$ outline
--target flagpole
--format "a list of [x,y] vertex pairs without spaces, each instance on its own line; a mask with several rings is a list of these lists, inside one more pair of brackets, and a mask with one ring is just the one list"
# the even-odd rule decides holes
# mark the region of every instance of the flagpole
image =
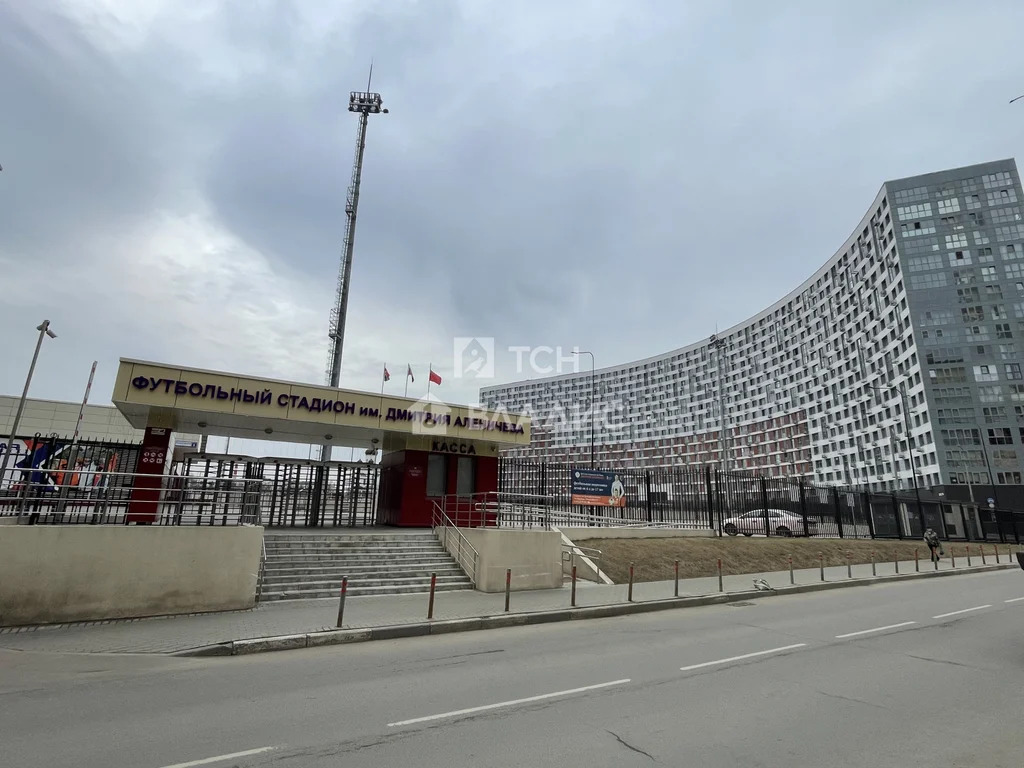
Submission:
[[385,362],[383,369],[382,374],[381,395],[383,395],[384,387],[386,380],[387,367]]
[[407,374],[405,379],[405,383],[404,394],[403,396],[407,398],[408,393],[409,374],[410,368],[407,364]]
[[432,378],[432,363],[428,363],[428,377],[427,396],[428,401],[429,397],[430,386]]

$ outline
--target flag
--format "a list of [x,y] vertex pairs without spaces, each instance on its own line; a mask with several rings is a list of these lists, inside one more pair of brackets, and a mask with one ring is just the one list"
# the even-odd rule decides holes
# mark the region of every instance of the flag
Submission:
[[383,381],[386,382],[390,380],[390,374],[385,364],[383,371]]
[[411,367],[411,364],[407,364],[407,378],[412,381],[414,382],[415,381]]
[[442,382],[440,375],[434,372],[431,367],[429,375],[429,381],[438,385],[440,385]]

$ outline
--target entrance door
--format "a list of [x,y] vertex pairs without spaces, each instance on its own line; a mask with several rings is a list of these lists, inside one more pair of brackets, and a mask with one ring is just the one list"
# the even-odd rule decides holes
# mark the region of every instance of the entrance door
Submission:
[[476,484],[476,470],[475,458],[470,456],[459,456],[457,464],[456,485],[456,492],[459,497],[470,497],[475,492]]

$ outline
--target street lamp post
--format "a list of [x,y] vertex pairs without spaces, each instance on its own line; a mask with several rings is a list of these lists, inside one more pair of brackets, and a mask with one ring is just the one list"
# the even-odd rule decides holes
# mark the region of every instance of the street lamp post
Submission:
[[720,456],[720,465],[723,472],[728,472],[728,459],[727,452],[728,448],[725,421],[724,370],[724,349],[726,345],[724,340],[715,334],[710,337],[709,346],[716,351],[719,406]]
[[45,337],[55,339],[56,335],[50,328],[50,320],[44,320],[37,328],[39,334],[32,359],[26,379],[24,387],[10,432],[0,467],[0,481],[5,477],[14,441],[18,432],[31,382],[42,344]]
[[591,442],[590,459],[590,465],[592,469],[595,467],[595,436],[594,427],[596,415],[595,410],[595,359],[592,351],[586,351],[574,350],[573,354],[577,356],[585,354],[590,355],[591,361],[591,383],[590,404],[591,413],[590,415],[591,427],[590,444]]

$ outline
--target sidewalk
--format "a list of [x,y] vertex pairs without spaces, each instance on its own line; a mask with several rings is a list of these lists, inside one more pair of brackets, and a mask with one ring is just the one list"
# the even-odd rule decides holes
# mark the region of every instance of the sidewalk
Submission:
[[[35,652],[88,653],[171,653],[236,640],[311,632],[335,628],[339,600],[337,598],[267,603],[249,611],[121,621],[28,629],[0,629],[0,648]],[[426,593],[409,595],[348,597],[345,609],[345,628],[357,629],[426,621],[428,597]],[[474,618],[504,613],[504,593],[486,594],[470,590],[436,593],[434,619]],[[570,589],[567,583],[562,589],[515,592],[511,593],[510,612],[529,612],[570,608]],[[622,603],[627,601],[627,585],[600,585],[587,582],[577,582],[577,607]],[[754,578],[764,578],[773,588],[790,585],[789,571],[727,576],[723,578],[724,592],[742,592],[752,590]],[[674,581],[635,583],[633,595],[635,603],[673,597]],[[718,577],[680,579],[679,596],[698,596],[718,593]],[[819,583],[822,579],[818,568],[794,571],[794,581],[798,586]],[[848,581],[847,566],[825,568],[826,582]],[[853,579],[871,578],[871,565],[853,565]],[[877,576],[891,576],[896,572],[893,562],[877,564]],[[900,574],[914,573],[915,563],[911,560],[899,564]],[[942,571],[952,570],[948,556],[939,564]],[[920,562],[921,572],[935,569],[929,561]],[[966,561],[958,557],[956,570],[966,570]],[[973,566],[980,566],[979,558],[973,558]]]

